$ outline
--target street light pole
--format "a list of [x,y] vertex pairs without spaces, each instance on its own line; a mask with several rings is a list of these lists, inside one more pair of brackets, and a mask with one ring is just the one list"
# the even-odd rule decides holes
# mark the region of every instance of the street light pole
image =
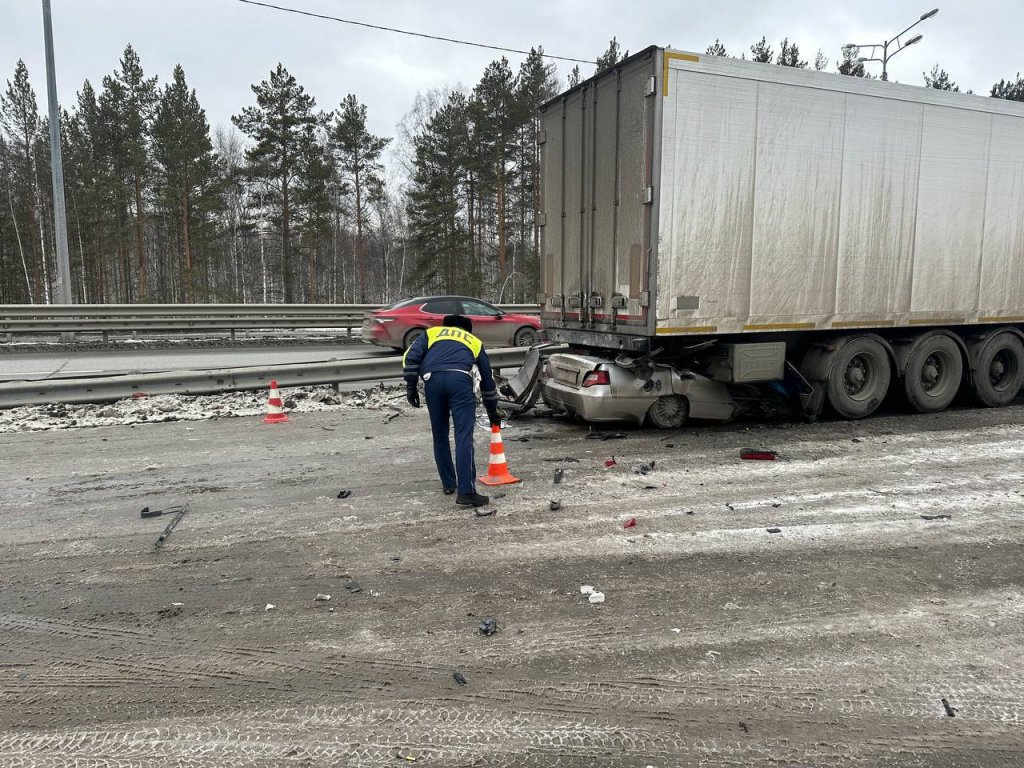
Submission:
[[57,252],[57,294],[60,304],[72,304],[72,288],[67,233],[60,131],[60,118],[56,86],[50,0],[42,0],[49,114],[50,144],[55,236]]
[[[858,44],[850,43],[842,46],[842,50],[846,52],[863,48],[870,48],[873,55],[869,57],[859,57],[857,61],[861,63],[872,61],[877,61],[883,63],[881,78],[884,82],[888,80],[887,68],[888,60],[908,46],[918,43],[924,37],[918,34],[906,41],[900,41],[901,37],[918,24],[936,15],[940,10],[936,8],[924,14],[912,24],[892,38],[882,43],[866,44]],[[881,58],[874,55],[877,49],[881,49]],[[897,48],[890,53],[889,47],[895,44]]]

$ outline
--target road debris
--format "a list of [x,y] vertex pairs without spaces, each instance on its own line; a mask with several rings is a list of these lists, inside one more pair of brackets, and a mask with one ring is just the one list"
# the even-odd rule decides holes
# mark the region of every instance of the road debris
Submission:
[[649,463],[645,463],[638,466],[633,469],[634,473],[642,475],[646,475],[653,471],[655,467],[656,461],[652,459]]
[[604,468],[609,469],[614,467],[618,464],[613,456],[604,461]]
[[926,520],[930,520],[951,519],[951,514],[921,514],[919,518]]
[[605,596],[603,592],[595,591],[589,595],[588,599],[591,604],[596,604],[605,602]]
[[348,592],[353,594],[361,592],[362,588],[360,584],[356,580],[351,580],[344,585],[344,587]]
[[276,605],[268,603],[265,607],[264,612],[270,611],[276,609]]
[[558,468],[554,471],[553,480],[553,484],[560,484],[564,476],[564,469]]
[[613,439],[622,439],[626,438],[626,434],[622,432],[607,432],[591,430],[586,436],[586,439],[608,440]]
[[553,457],[543,458],[542,461],[549,462],[558,462],[575,463],[579,463],[579,459],[573,457],[567,456],[562,457]]
[[182,509],[182,505],[174,505],[164,509],[152,510],[147,506],[140,511],[140,518],[149,518],[161,516],[165,514],[175,514]]
[[747,448],[740,451],[740,458],[746,460],[775,460],[778,454],[774,451],[766,449],[759,449]]
[[637,521],[635,517],[631,517],[629,520],[625,521],[622,527],[625,529],[629,529],[637,527]]
[[951,706],[949,702],[946,698],[941,698],[941,702],[945,710],[946,714],[950,717],[955,717],[956,715],[957,708]]
[[166,527],[155,543],[155,547],[159,549],[163,548],[167,539],[181,520],[190,509],[190,505],[186,503],[180,506],[174,517]]
[[478,517],[486,517],[495,515],[497,511],[496,509],[484,510],[480,508],[475,508],[475,515]]
[[553,499],[549,501],[549,511],[557,511],[561,509],[561,501]]
[[766,531],[773,534],[782,532],[781,528],[774,527],[772,528],[767,528]]
[[497,621],[493,618],[487,617],[481,621],[478,628],[480,633],[486,636],[492,636],[498,629]]
[[739,726],[743,731],[745,733],[749,733],[749,728],[745,722],[741,721],[739,722]]
[[347,498],[351,495],[352,491],[348,489],[341,489],[337,495],[337,499],[343,499]]
[[315,598],[316,601],[327,601],[331,600],[331,595],[326,594],[318,593]]
[[588,595],[595,592],[595,587],[591,585],[581,585],[580,589],[580,593],[584,595]]
[[461,686],[465,686],[468,682],[465,676],[459,671],[453,672],[453,677],[456,683]]

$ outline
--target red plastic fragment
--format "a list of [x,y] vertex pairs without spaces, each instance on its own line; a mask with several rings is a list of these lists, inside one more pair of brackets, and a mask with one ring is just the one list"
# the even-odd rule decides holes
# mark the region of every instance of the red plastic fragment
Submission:
[[610,468],[615,467],[617,463],[613,456],[605,460],[604,463],[605,468]]
[[631,518],[623,524],[623,529],[628,529],[633,528],[637,526],[637,521],[635,517]]
[[740,458],[747,460],[774,460],[778,457],[775,451],[763,449],[743,449],[740,453]]
[[134,400],[144,399],[149,397],[148,393],[140,391],[135,391],[137,392],[133,392],[131,398]]

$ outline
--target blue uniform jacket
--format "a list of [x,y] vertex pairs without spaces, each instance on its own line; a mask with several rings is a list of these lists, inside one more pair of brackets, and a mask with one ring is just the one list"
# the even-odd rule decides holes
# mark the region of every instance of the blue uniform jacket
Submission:
[[481,379],[481,396],[489,412],[497,404],[497,393],[489,358],[480,340],[472,334],[458,328],[448,327],[431,327],[411,345],[403,357],[403,372],[406,382],[415,385],[418,377],[428,373],[443,371],[461,371],[469,374],[474,363],[478,368]]

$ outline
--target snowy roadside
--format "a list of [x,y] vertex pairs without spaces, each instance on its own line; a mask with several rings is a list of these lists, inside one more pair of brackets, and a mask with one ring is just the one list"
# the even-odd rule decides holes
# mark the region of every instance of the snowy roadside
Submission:
[[[125,399],[112,403],[75,405],[55,404],[19,407],[0,411],[0,433],[24,432],[181,421],[191,421],[221,418],[257,416],[266,412],[267,391],[247,391],[195,396],[168,394]],[[286,412],[309,413],[350,409],[381,410],[397,414],[405,409],[404,387],[388,386],[340,394],[328,387],[295,387],[281,390]]]

